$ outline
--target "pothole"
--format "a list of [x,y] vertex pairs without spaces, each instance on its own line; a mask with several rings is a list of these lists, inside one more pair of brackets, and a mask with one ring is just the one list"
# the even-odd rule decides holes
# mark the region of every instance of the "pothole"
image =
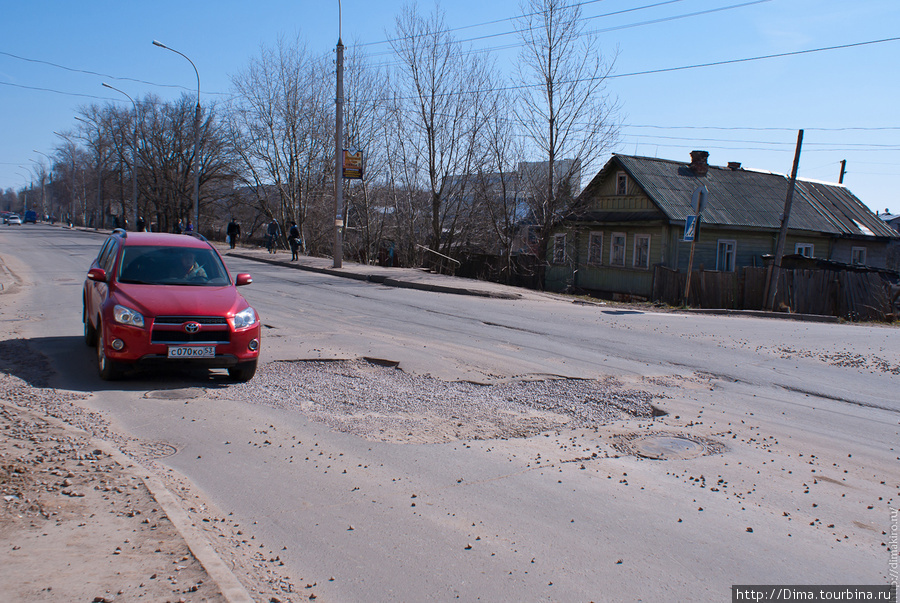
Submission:
[[700,437],[681,434],[660,433],[625,434],[616,438],[615,447],[621,452],[634,455],[653,460],[686,460],[710,454],[717,454],[722,452],[726,449],[721,443]]
[[204,390],[197,388],[181,388],[177,389],[155,390],[146,392],[143,398],[150,399],[174,400],[191,399],[201,396],[204,392]]

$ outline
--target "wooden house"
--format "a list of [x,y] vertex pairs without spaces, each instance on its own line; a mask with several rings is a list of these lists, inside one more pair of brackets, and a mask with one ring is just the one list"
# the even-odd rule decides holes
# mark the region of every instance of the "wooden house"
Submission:
[[[579,195],[554,231],[549,244],[545,286],[549,290],[584,290],[605,295],[650,298],[656,266],[687,272],[692,243],[684,241],[686,219],[697,214],[695,193],[701,185],[708,191],[697,234],[693,270],[733,272],[743,267],[762,267],[764,255],[774,255],[790,178],[779,174],[744,169],[736,162],[723,167],[708,165],[706,151],[693,151],[689,162],[615,154]],[[888,245],[899,236],[842,185],[796,180],[785,252],[850,264],[886,268]]]

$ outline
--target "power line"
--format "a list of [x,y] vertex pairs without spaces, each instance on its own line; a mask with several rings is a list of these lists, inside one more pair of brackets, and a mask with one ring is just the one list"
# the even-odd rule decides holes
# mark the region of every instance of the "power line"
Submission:
[[616,78],[629,77],[670,72],[700,68],[733,64],[808,54],[850,48],[896,41],[900,40],[900,37],[895,37],[876,40],[825,47],[814,49],[795,51],[745,58],[720,61],[677,67],[656,69],[615,75],[609,75],[605,77],[612,79]]

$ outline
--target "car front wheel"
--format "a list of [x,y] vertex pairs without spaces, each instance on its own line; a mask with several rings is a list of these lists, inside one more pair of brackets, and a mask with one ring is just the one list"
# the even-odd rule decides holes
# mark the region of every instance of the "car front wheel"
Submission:
[[247,382],[254,376],[257,366],[257,360],[254,360],[242,363],[228,369],[229,376],[234,380],[240,382]]
[[100,336],[97,342],[97,352],[98,370],[100,378],[105,381],[113,381],[119,379],[122,371],[119,363],[113,361],[108,358],[105,353],[105,338],[103,334],[102,322],[98,327],[97,331]]

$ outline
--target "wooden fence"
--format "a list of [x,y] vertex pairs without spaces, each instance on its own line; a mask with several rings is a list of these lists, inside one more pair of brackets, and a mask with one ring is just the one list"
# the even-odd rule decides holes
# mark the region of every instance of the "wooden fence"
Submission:
[[[892,320],[898,317],[897,309],[892,306],[891,284],[882,273],[853,270],[819,269],[782,269],[780,276],[775,301],[775,310],[794,313],[837,316],[852,320]],[[689,306],[710,309],[766,310],[768,268],[746,267],[735,273],[702,271],[692,272]],[[678,306],[682,305],[686,279],[686,274],[657,265],[654,274],[652,300]]]

